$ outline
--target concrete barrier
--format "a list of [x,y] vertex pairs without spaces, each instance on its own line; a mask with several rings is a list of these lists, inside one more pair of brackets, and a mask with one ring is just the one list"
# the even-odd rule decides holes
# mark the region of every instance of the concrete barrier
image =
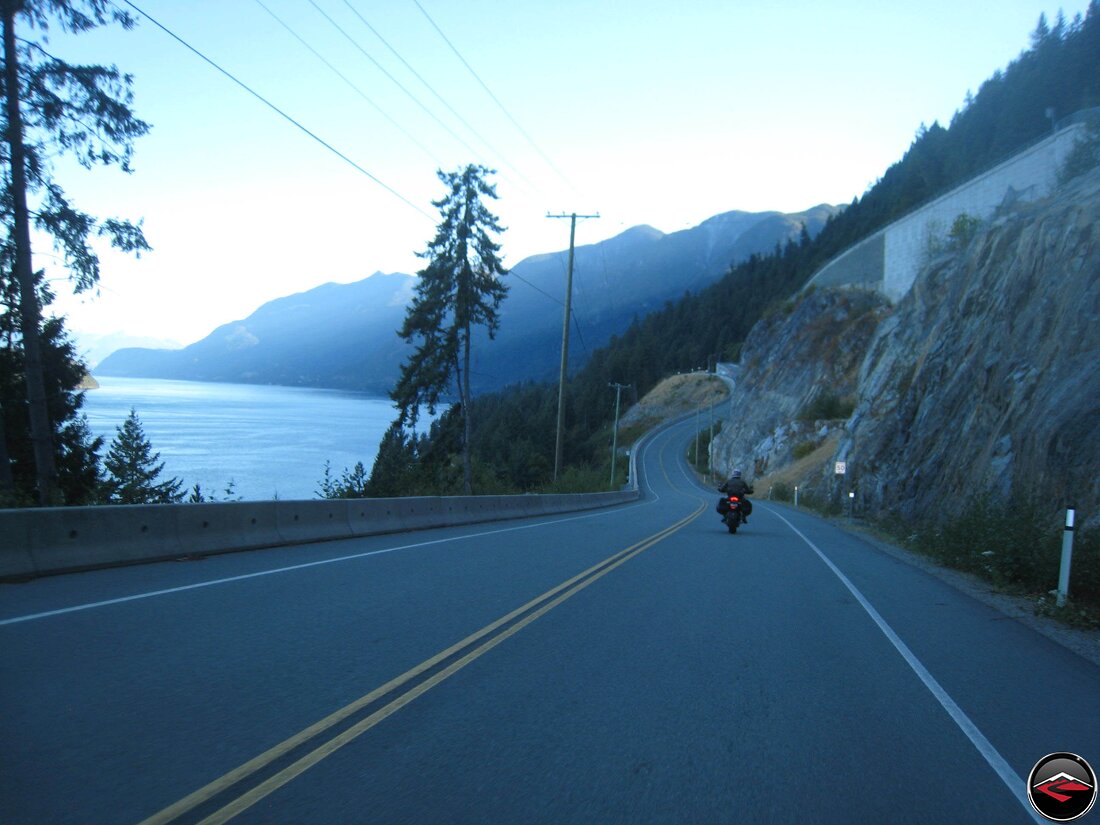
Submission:
[[173,506],[176,511],[176,523],[181,539],[181,547],[185,555],[197,555],[224,552],[240,549],[251,549],[281,544],[283,540],[277,525],[277,507],[279,502],[235,502],[230,505],[219,503],[201,503]]
[[202,555],[544,515],[612,506],[639,498],[636,482],[633,489],[609,493],[299,501],[237,502],[166,505],[111,505],[87,507],[0,510],[0,580],[19,580],[47,574]]
[[[4,520],[0,532],[0,547],[4,548],[0,555],[0,580],[18,580],[32,578],[38,574],[30,548],[30,526],[34,519],[34,510],[21,510],[19,511],[9,511],[9,517]],[[6,545],[10,542],[10,550]]]
[[[81,569],[100,566],[106,558],[110,564],[124,564],[133,562],[174,558],[185,554],[177,527],[178,506],[152,505],[127,505],[108,507],[93,507],[89,506],[22,511],[30,516],[26,524],[27,546],[13,549],[29,551],[36,573]],[[0,534],[8,535],[0,521]]]
[[348,516],[349,526],[353,535],[357,536],[396,532],[400,532],[405,529],[395,504],[402,499],[354,499],[348,501]]
[[296,501],[279,501],[275,503],[276,527],[282,543],[294,543],[349,538],[353,536],[348,519],[347,500],[326,499],[315,501],[304,500]]

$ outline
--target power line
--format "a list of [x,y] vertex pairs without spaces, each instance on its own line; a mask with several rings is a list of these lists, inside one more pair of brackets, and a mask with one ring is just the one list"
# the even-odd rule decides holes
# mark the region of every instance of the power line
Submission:
[[516,278],[536,291],[542,294],[559,305],[563,305],[562,301],[551,295],[513,271],[509,271],[508,275]]
[[345,4],[378,39],[420,82],[454,117],[487,147],[489,151],[501,159],[505,165],[515,173],[517,177],[533,189],[537,189],[534,183],[527,178],[496,148],[437,92],[433,87],[366,19],[348,0],[342,0]]
[[442,166],[438,158],[426,147],[422,144],[354,83],[278,16],[266,5],[260,0],[254,0],[262,8],[292,36],[340,78],[409,140],[431,158],[437,166]]
[[395,78],[349,34],[313,0],[307,0],[311,5],[381,72],[430,117],[473,155],[476,157],[479,153]]
[[185,41],[139,7],[129,0],[122,1],[205,62],[320,144],[381,187],[429,220],[435,222],[433,218],[412,202],[299,122],[197,49]]
[[563,328],[556,431],[554,474],[553,479],[557,481],[562,463],[563,445],[565,386],[567,373],[570,319],[573,315],[571,311],[571,303],[575,245],[575,228],[578,217],[585,218],[600,217],[597,215],[578,216],[575,212],[569,215],[547,215],[548,218],[571,218],[568,268],[563,319]]
[[572,314],[575,329],[580,339],[581,345],[585,352],[586,356],[590,356],[591,354],[586,344],[579,321],[574,310]]
[[520,133],[561,179],[567,185],[576,192],[573,185],[557,166],[515,119],[447,37],[418,0],[412,0],[435,30],[486,92]]
[[[591,354],[586,344],[578,317],[576,312],[576,308],[571,302],[570,309],[570,313],[574,327],[582,345],[587,357]],[[563,274],[568,278],[568,274],[566,270],[566,262],[559,256],[558,260],[561,266]],[[580,271],[580,266],[573,265],[575,274]],[[578,292],[580,292],[578,284]]]

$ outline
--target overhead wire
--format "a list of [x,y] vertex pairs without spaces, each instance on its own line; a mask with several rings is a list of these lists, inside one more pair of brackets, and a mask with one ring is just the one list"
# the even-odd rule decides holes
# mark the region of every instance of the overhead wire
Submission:
[[611,285],[607,270],[606,252],[604,244],[602,242],[598,244],[600,251],[602,273],[604,284],[614,317],[618,317],[618,310],[615,299],[615,292]]
[[348,164],[427,219],[434,222],[434,218],[396,190],[343,153],[249,86],[170,30],[130,0],[121,0],[126,4],[201,59],[300,130]]
[[[437,220],[386,183],[319,136],[300,122],[175,33],[130,0],[121,1],[148,20],[155,26],[259,101],[389,193],[432,222]],[[353,87],[357,88],[322,56],[280,19],[260,0],[255,1],[308,49]],[[562,301],[515,272],[508,272],[515,278],[560,306],[564,305]],[[310,0],[311,4],[332,22],[325,13]]]
[[[580,289],[579,278],[575,284],[577,288],[571,302],[570,313],[572,316],[573,324],[586,355],[591,356],[582,332],[581,327],[576,310],[580,302],[579,299],[584,290]],[[578,264],[576,260],[574,262],[574,278],[576,279],[582,268]]]
[[275,13],[261,0],[254,0],[262,8],[292,36],[342,80],[408,139],[412,143],[422,150],[438,166],[442,166],[438,158],[426,147],[384,110],[358,86],[338,69]]
[[475,157],[481,154],[471,146],[447,124],[421,101],[388,71],[353,37],[313,0],[307,1],[366,58],[410,99],[432,119]]
[[[511,164],[482,136],[456,111],[446,101],[385,39],[348,0],[342,0],[356,16],[397,58],[452,114],[488,147],[490,151],[497,155],[525,182],[530,186],[535,186]],[[453,137],[471,152],[477,154],[475,150],[459,136],[445,123],[429,109],[414,95],[407,89],[371,55],[342,27],[313,0],[307,0],[311,5],[358,50],[369,60],[392,82]],[[518,280],[556,303],[560,306],[564,305],[562,301],[556,298],[523,277],[513,272],[508,272]],[[530,142],[531,139],[513,119],[515,124]],[[478,82],[485,86],[484,82],[475,74]],[[445,35],[436,27],[440,34],[446,40]],[[491,91],[485,87],[491,96],[496,100]],[[541,154],[541,148],[535,147]],[[545,159],[553,165],[552,161]],[[460,60],[465,60],[459,55]],[[260,0],[256,0],[259,4]],[[499,101],[495,101],[500,105]]]
[[546,153],[542,149],[512,115],[462,55],[418,0],[413,0],[413,2],[447,45],[503,113],[506,117],[549,166],[570,189],[576,192],[576,188],[572,183]]
[[521,180],[533,190],[537,190],[537,186],[524,175],[492,144],[453,107],[446,100],[371,24],[348,0],[342,1],[375,36],[436,99],[467,129],[488,148],[491,153],[497,157]]

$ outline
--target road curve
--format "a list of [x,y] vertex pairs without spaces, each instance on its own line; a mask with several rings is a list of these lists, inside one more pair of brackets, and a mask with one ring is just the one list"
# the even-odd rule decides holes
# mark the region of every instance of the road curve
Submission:
[[821,519],[764,501],[738,535],[728,535],[712,509],[717,495],[692,479],[683,458],[693,421],[657,433],[639,453],[642,501],[608,511],[375,537],[61,576],[0,586],[1,821],[17,823],[217,822],[262,823],[467,822],[1010,823],[1039,821],[1026,800],[1025,777],[1039,757],[1066,749],[1100,764],[1100,668]]

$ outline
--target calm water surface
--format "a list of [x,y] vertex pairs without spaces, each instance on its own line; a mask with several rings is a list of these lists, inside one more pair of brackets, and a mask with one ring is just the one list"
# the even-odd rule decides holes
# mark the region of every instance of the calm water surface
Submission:
[[395,415],[390,399],[345,391],[268,386],[110,377],[97,379],[101,387],[86,393],[85,410],[93,433],[106,437],[103,455],[132,407],[136,409],[146,435],[165,466],[163,477],[180,477],[189,491],[197,482],[205,493],[222,499],[227,482],[234,481],[237,495],[250,500],[315,498],[326,460],[330,460],[335,476],[361,460],[369,473],[381,439]]

